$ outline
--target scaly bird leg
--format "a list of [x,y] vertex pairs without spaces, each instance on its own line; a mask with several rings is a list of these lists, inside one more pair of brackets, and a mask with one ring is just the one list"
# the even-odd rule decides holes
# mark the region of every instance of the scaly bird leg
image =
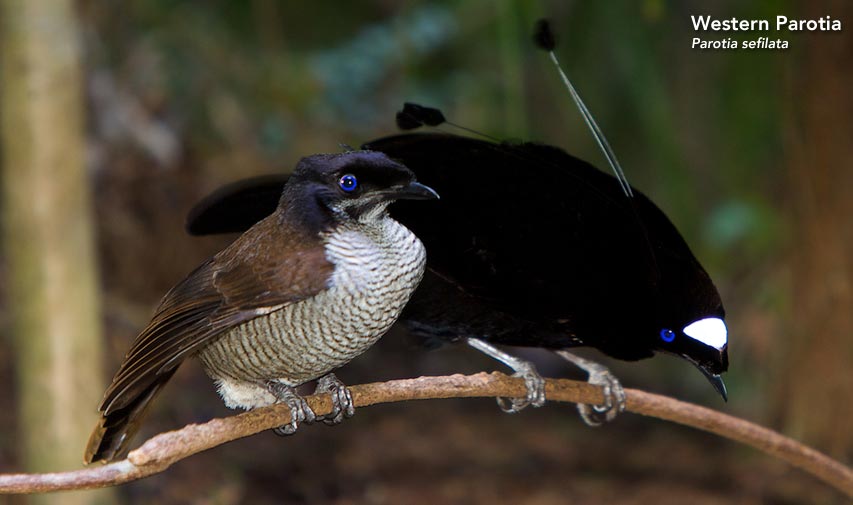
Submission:
[[582,358],[565,350],[553,351],[563,358],[569,361],[589,374],[588,383],[595,385],[602,386],[605,400],[603,405],[576,404],[582,418],[587,425],[595,427],[611,421],[620,413],[624,411],[626,398],[623,387],[617,378],[604,366],[595,362]]
[[321,420],[328,425],[334,425],[340,423],[346,418],[352,417],[355,411],[351,393],[344,383],[337,378],[332,372],[318,379],[314,394],[320,394],[327,393],[332,395],[333,410],[329,414],[317,417],[317,420]]
[[519,377],[524,379],[528,394],[522,398],[497,398],[498,405],[505,413],[516,413],[531,405],[535,407],[541,407],[545,402],[545,381],[538,373],[534,365],[530,362],[516,357],[504,352],[482,340],[474,338],[466,338],[464,343],[503,363],[514,370],[513,377]]
[[272,431],[279,435],[290,435],[296,432],[300,423],[312,423],[316,418],[315,414],[304,399],[295,392],[294,388],[277,381],[269,381],[265,384],[269,392],[270,391],[280,403],[284,403],[290,408],[291,420],[289,424],[276,428]]

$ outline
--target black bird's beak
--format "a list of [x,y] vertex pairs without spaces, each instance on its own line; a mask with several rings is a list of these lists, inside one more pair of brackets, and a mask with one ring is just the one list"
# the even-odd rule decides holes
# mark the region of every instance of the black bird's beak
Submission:
[[721,396],[723,400],[727,402],[727,390],[724,382],[719,374],[714,374],[710,372],[704,368],[700,366],[699,368],[714,388]]
[[432,188],[417,182],[412,182],[409,184],[399,188],[393,188],[388,194],[388,198],[393,199],[423,200],[440,199],[439,195]]
[[729,364],[728,360],[727,345],[725,345],[720,351],[720,360],[721,368],[714,371],[718,373],[707,371],[706,376],[712,385],[726,402],[728,397],[726,387],[719,373],[727,370]]
[[727,347],[724,347],[722,351],[719,351],[719,363],[717,364],[710,362],[701,363],[695,359],[687,355],[681,355],[681,357],[694,364],[702,373],[726,403],[728,399],[727,389],[719,373],[726,371],[728,367]]

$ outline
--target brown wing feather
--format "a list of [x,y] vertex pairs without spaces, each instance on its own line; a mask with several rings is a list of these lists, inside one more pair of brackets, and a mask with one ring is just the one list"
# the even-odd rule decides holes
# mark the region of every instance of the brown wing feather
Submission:
[[127,406],[165,375],[170,374],[187,357],[219,335],[242,323],[292,303],[311,297],[326,289],[334,267],[325,257],[324,250],[319,236],[291,230],[285,230],[277,224],[278,214],[273,214],[256,225],[227,248],[200,266],[166,295],[149,324],[136,339],[106,393],[100,409],[105,415]]

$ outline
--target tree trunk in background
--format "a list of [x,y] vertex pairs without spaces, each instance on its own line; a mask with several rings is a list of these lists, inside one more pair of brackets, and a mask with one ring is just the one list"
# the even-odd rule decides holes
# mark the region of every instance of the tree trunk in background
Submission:
[[[790,188],[787,195],[794,207],[793,274],[792,338],[788,346],[776,402],[783,416],[786,430],[795,436],[849,462],[853,452],[853,323],[853,223],[853,91],[853,31],[845,25],[842,32],[806,32],[797,39],[801,52],[784,57],[798,57],[791,108],[793,123],[791,146]],[[827,14],[846,23],[853,20],[853,4],[843,1],[808,4],[802,17],[817,19]]]
[[[26,472],[67,470],[81,467],[84,445],[96,420],[95,409],[102,392],[100,321],[90,199],[84,164],[84,138],[79,34],[72,0],[0,0],[0,53],[2,57],[0,97],[2,120],[4,246],[9,268],[8,296],[14,323],[11,332],[16,348],[16,367],[20,398],[19,437]],[[82,492],[31,497],[31,503],[82,504],[108,500],[108,492]]]

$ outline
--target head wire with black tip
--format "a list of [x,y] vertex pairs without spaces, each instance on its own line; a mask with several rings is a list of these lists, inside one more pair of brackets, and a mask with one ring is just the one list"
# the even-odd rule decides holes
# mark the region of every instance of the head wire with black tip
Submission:
[[438,127],[444,123],[456,128],[478,136],[483,137],[500,144],[501,140],[473,129],[448,121],[444,115],[439,109],[420,105],[410,102],[405,102],[402,110],[396,112],[396,121],[398,128],[405,131],[416,129],[422,126]]
[[621,167],[616,156],[599,126],[563,70],[555,54],[556,40],[549,23],[546,19],[540,19],[536,24],[533,38],[537,46],[548,53],[568,91],[604,154],[624,192],[629,197],[633,197],[633,192]]

